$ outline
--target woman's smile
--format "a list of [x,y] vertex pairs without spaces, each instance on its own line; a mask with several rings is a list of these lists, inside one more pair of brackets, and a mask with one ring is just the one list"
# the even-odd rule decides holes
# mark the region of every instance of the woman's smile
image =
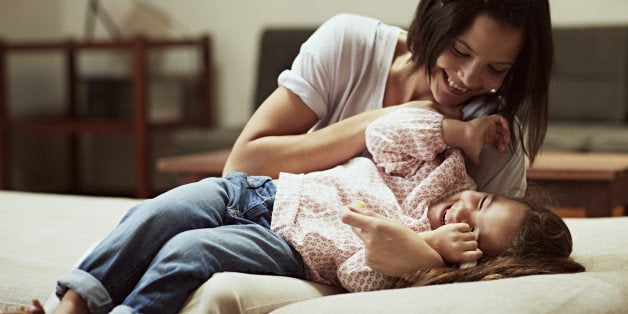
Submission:
[[448,76],[445,70],[442,70],[444,81],[447,88],[450,92],[456,95],[462,95],[469,91],[469,88],[463,87],[459,84],[454,81],[453,79]]

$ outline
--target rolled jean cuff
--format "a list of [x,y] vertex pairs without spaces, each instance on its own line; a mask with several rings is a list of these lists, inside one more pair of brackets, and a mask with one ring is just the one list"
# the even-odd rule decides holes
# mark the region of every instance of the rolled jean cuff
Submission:
[[113,307],[113,303],[107,291],[101,283],[89,273],[79,269],[72,269],[58,280],[56,291],[57,296],[61,299],[66,292],[70,289],[74,290],[77,293],[85,300],[90,311],[90,313],[97,314],[107,314]]

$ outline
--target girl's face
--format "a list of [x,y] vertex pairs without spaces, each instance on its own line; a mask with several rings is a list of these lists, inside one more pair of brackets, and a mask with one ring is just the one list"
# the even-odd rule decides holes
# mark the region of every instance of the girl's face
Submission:
[[431,206],[428,211],[428,218],[433,230],[443,225],[453,223],[467,223],[473,231],[479,233],[478,246],[484,255],[497,255],[508,249],[513,236],[517,231],[525,211],[529,210],[526,205],[508,198],[498,197],[488,193],[473,191],[465,191],[456,194],[442,201]]
[[515,61],[523,44],[523,35],[521,30],[511,28],[497,22],[485,14],[480,14],[475,19],[469,29],[453,41],[449,47],[437,58],[430,84],[430,89],[437,103],[448,106],[455,106],[474,96],[486,93],[492,89],[498,89]]

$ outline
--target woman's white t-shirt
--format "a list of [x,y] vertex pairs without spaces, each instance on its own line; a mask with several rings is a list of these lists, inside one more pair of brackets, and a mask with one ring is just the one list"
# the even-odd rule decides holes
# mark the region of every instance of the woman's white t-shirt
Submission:
[[[278,84],[287,88],[300,97],[305,104],[320,118],[310,131],[319,129],[365,111],[382,108],[387,79],[392,63],[399,36],[404,30],[398,27],[385,24],[375,19],[351,14],[340,14],[333,17],[319,27],[316,31],[302,46],[290,69],[282,72],[278,79]],[[484,146],[481,156],[481,163],[478,167],[467,161],[468,173],[474,178],[480,191],[513,197],[522,196],[526,188],[525,173],[525,159],[519,144],[517,144],[503,154],[491,145]],[[463,119],[469,119],[491,113],[495,108],[495,104],[485,104],[481,98],[466,106]]]

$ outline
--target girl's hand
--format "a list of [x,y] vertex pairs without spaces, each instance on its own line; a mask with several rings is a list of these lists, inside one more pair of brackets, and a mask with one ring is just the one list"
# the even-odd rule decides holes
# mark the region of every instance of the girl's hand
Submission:
[[479,156],[483,145],[488,144],[495,145],[503,153],[506,149],[506,145],[510,142],[510,134],[507,120],[503,117],[495,114],[495,115],[484,116],[469,121],[465,123],[465,143],[461,148],[477,166],[480,162],[480,158]]
[[441,255],[446,262],[453,264],[475,261],[482,257],[482,253],[479,249],[475,234],[471,229],[467,223],[452,223],[440,227],[434,230],[424,233],[425,241]]
[[378,214],[369,210],[355,206],[343,206],[339,213],[342,221],[351,226],[354,232],[365,244],[365,257],[367,266],[385,275],[395,277],[401,277],[409,272],[424,268],[444,267],[445,265],[440,255],[425,242],[422,237],[407,227],[395,220]]
[[454,119],[444,118],[442,124],[443,140],[447,145],[461,149],[472,160],[474,164],[479,165],[482,148],[485,144],[490,144],[494,145],[502,152],[506,151],[506,146],[510,141],[510,135],[508,123],[505,118],[499,115],[490,115],[477,118],[466,122]]

